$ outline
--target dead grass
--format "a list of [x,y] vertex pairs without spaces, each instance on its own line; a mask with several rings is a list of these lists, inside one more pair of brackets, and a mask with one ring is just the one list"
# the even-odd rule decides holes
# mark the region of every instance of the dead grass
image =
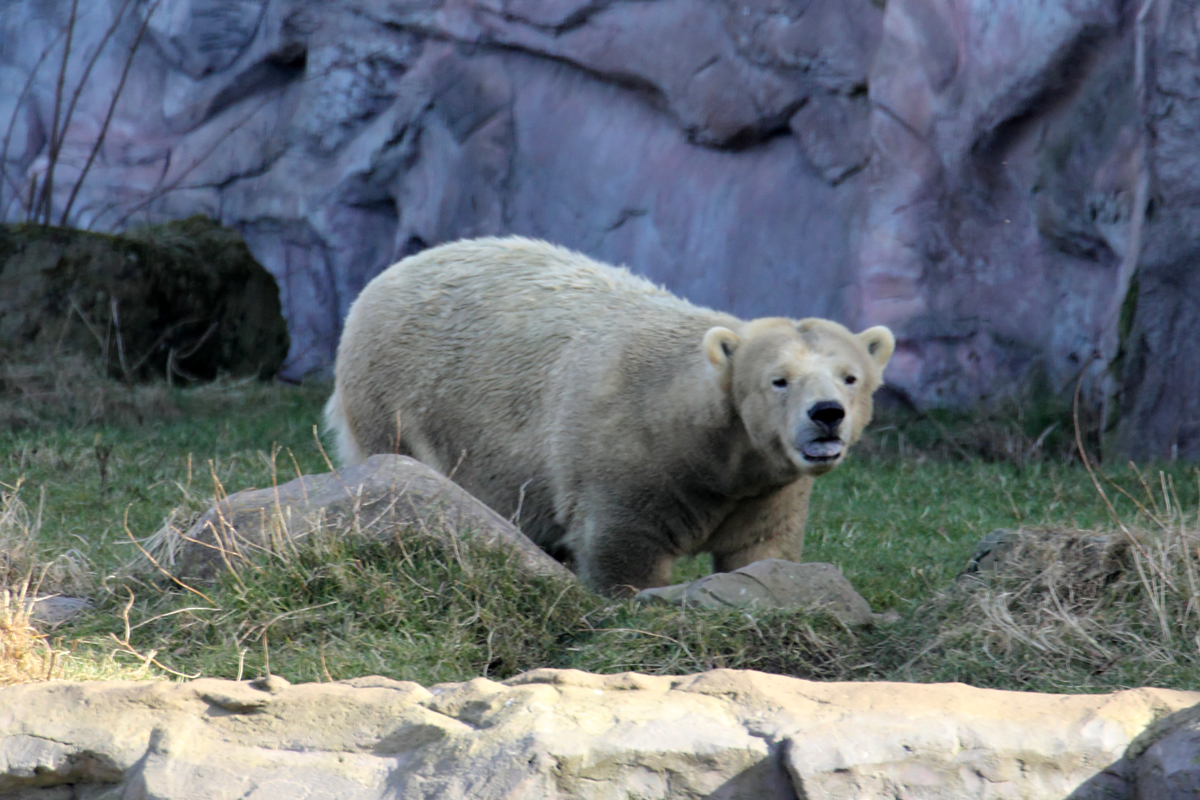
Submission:
[[61,426],[79,428],[91,425],[130,425],[178,417],[181,412],[165,383],[127,384],[112,380],[106,374],[106,369],[91,359],[76,353],[43,353],[33,358],[5,352],[0,360],[0,428],[12,431],[35,430]]
[[32,610],[36,598],[65,589],[81,594],[94,588],[85,558],[77,551],[68,551],[47,559],[38,552],[39,536],[43,518],[43,504],[33,511],[19,498],[21,486],[19,481],[15,486],[0,485],[0,685],[36,680],[47,680],[66,671],[65,654],[53,647],[48,637],[38,631],[33,619]]
[[43,680],[144,679],[160,677],[164,671],[151,668],[151,662],[143,658],[140,663],[117,657],[124,647],[94,649],[81,657],[74,653],[78,640],[72,640],[69,646],[53,625],[38,619],[36,605],[56,596],[94,599],[111,597],[129,576],[103,575],[87,552],[88,542],[78,541],[76,546],[65,548],[44,536],[45,494],[41,493],[35,511],[21,499],[22,483],[19,479],[14,485],[0,484],[0,685]]
[[29,583],[24,582],[14,590],[7,588],[0,590],[0,686],[37,680],[49,679],[53,670],[55,654],[44,637],[32,625],[28,611]]
[[1160,471],[1153,482],[1141,476],[1142,496],[1128,494],[1139,510],[1131,516],[1114,515],[1110,526],[1089,530],[1054,527],[1019,528],[1007,535],[993,569],[965,574],[923,606],[923,615],[937,621],[937,630],[913,657],[894,667],[902,679],[968,680],[978,684],[1057,691],[1073,691],[1135,685],[1193,685],[1200,672],[1200,510],[1182,506],[1170,476]]

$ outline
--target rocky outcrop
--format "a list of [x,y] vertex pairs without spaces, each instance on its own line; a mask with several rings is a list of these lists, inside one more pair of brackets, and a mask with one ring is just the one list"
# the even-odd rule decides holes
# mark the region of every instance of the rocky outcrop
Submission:
[[[247,683],[208,679],[184,683],[53,683],[0,688],[0,794],[25,800],[101,796],[176,798],[435,798],[762,798],[918,797],[923,798],[1158,798],[1141,790],[1172,770],[1152,741],[1137,744],[1154,762],[1143,770],[1122,757],[1135,736],[1157,719],[1200,702],[1200,694],[1142,688],[1101,696],[1039,696],[950,685],[824,684],[756,673],[720,670],[690,677],[598,676],[573,671],[537,670],[499,684],[485,679],[429,687],[381,678],[292,686],[276,676]],[[1187,726],[1159,724],[1167,737]]]
[[[900,336],[888,381],[921,405],[968,403],[1017,391],[1038,375],[1063,388],[1114,355],[1116,314],[1144,238],[1135,230],[1150,197],[1158,220],[1182,214],[1172,230],[1190,231],[1188,191],[1176,176],[1155,190],[1148,174],[1193,175],[1191,113],[1173,106],[1147,139],[1149,113],[1136,88],[1146,54],[1186,52],[1189,24],[1174,24],[1171,42],[1142,34],[1138,11],[1167,5],[1104,0],[998,3],[976,0],[872,0],[584,2],[576,0],[436,0],[426,3],[375,0],[81,4],[63,94],[56,90],[71,2],[10,3],[0,26],[0,122],[13,121],[4,143],[0,215],[16,219],[53,174],[51,210],[100,229],[203,211],[238,229],[280,283],[292,335],[291,374],[329,365],[345,309],[366,280],[391,261],[432,244],[463,236],[508,232],[547,238],[603,259],[624,262],[690,299],[741,314],[825,315],[856,325],[888,323]],[[1166,284],[1147,273],[1140,296],[1150,304]],[[1184,251],[1172,245],[1157,262],[1184,264]],[[1146,321],[1147,347],[1167,335]],[[1160,95],[1175,98],[1167,69]],[[123,88],[109,123],[108,108],[117,85]],[[1195,4],[1178,2],[1172,14],[1189,15]],[[1130,414],[1143,406],[1127,391]]]
[[871,131],[875,147],[855,285],[862,317],[894,325],[903,333],[888,376],[925,405],[950,404],[996,392],[1000,379],[1031,377],[1042,369],[1061,385],[1080,375],[1103,343],[1131,219],[1141,134],[1134,99],[1130,4],[1111,1],[996,4],[978,1],[890,0],[882,40],[870,75]]

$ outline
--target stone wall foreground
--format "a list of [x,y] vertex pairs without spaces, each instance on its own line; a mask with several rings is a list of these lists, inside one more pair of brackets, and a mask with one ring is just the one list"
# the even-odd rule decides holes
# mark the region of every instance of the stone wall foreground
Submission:
[[[510,233],[538,236],[629,266],[696,302],[744,315],[830,316],[856,327],[888,323],[901,343],[887,380],[920,406],[972,404],[1019,392],[1036,380],[1067,392],[1084,373],[1094,396],[1113,395],[1112,409],[1137,418],[1124,440],[1142,456],[1200,456],[1200,395],[1172,376],[1200,374],[1171,331],[1194,316],[1182,297],[1200,258],[1200,215],[1188,178],[1200,173],[1194,91],[1199,0],[1013,0],[604,0],[175,0],[80,3],[61,102],[55,103],[71,1],[0,0],[0,219],[21,219],[51,176],[50,216],[100,230],[203,212],[237,229],[280,283],[292,339],[289,374],[328,368],[347,306],[366,281],[395,259],[459,236]],[[1141,292],[1143,315],[1118,336],[1118,313],[1147,244],[1154,242]],[[1123,346],[1130,355],[1116,385],[1094,379]]]
[[[686,677],[600,676],[569,670],[537,670],[500,683],[484,679],[429,687],[377,677],[331,683],[291,685],[276,676],[251,682],[202,679],[180,684],[123,682],[39,683],[0,689],[0,795],[23,800],[84,797],[229,798],[425,798],[486,800],[504,798],[754,798],[762,800],[909,797],[930,800],[976,798],[1159,800],[1188,797],[1196,785],[1196,693],[1143,688],[1104,695],[1040,695],[977,689],[958,684],[818,683],[760,673],[722,670]],[[1162,718],[1186,721],[1182,726],[1159,723],[1155,740],[1134,737]],[[1190,737],[1191,751],[1162,749],[1181,730]]]

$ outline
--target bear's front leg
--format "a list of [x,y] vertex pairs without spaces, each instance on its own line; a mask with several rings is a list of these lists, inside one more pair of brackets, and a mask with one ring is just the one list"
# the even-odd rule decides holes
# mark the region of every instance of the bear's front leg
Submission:
[[777,558],[797,562],[801,561],[809,502],[813,484],[812,477],[803,477],[793,483],[765,495],[741,501],[710,537],[707,548],[713,553],[715,571],[730,572],[762,559]]
[[582,547],[576,550],[576,563],[579,576],[589,587],[602,594],[615,597],[629,596],[642,589],[669,585],[675,557],[669,542],[659,533],[642,525],[624,525],[607,527],[595,525]]

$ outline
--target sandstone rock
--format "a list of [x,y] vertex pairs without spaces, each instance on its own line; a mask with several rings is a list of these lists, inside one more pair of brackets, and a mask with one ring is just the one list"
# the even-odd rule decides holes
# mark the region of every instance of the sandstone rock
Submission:
[[[1091,784],[1154,719],[1196,704],[1198,693],[1140,689],[1099,696],[1039,696],[950,685],[824,684],[758,673],[720,670],[688,677],[600,676],[566,670],[537,670],[501,683],[481,679],[431,687],[379,678],[280,687],[272,693],[244,683],[206,679],[185,683],[52,683],[0,688],[0,793],[20,797],[58,797],[50,791],[71,791],[73,796],[149,796],[161,798],[365,798],[688,798],[1005,797],[1059,800]],[[1142,786],[1117,775],[1115,797],[1134,798]]]
[[857,593],[835,565],[822,563],[796,563],[778,559],[765,559],[729,573],[716,573],[689,583],[643,590],[634,599],[644,602],[654,601],[708,608],[725,608],[738,607],[762,609],[816,607],[822,608],[847,625],[866,625],[874,620],[869,604]]
[[463,534],[475,543],[512,552],[520,565],[530,572],[573,579],[571,572],[545,553],[509,522],[445,477],[416,460],[403,456],[375,455],[363,463],[336,472],[303,477],[277,487],[235,493],[214,506],[194,525],[177,554],[168,558],[184,578],[209,579],[225,566],[238,566],[243,556],[263,550],[274,551],[285,550],[323,526],[348,528],[370,536],[388,536],[407,527],[451,539]]

